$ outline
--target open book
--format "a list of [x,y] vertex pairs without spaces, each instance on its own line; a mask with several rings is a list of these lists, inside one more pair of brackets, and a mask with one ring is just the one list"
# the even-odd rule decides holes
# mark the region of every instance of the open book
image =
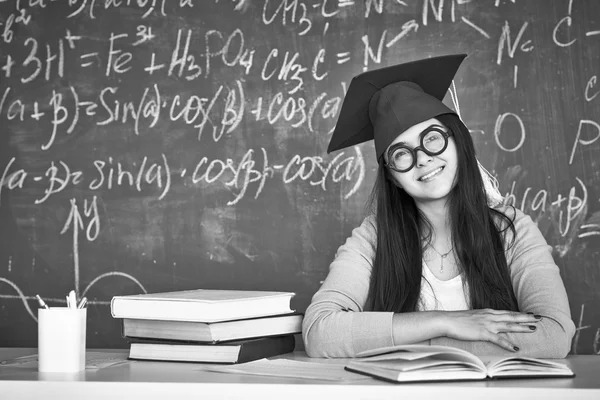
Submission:
[[556,361],[517,356],[478,356],[460,349],[443,346],[403,345],[391,347],[381,348],[358,353],[357,358],[348,363],[345,368],[350,371],[361,373],[389,381],[398,382],[443,381],[454,380],[480,380],[492,378],[528,378],[551,377],[574,377],[573,371],[564,364]]

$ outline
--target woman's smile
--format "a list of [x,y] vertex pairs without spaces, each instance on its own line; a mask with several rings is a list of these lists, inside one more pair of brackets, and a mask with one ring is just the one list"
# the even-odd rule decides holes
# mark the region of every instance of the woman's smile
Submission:
[[428,172],[424,175],[418,178],[417,180],[421,182],[429,182],[435,180],[443,170],[445,166],[441,166],[441,167],[436,168],[433,170]]

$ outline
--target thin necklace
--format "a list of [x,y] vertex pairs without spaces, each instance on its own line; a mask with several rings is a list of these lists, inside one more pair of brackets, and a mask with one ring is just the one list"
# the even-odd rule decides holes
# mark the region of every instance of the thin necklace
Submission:
[[453,250],[453,245],[452,247],[449,251],[443,254],[437,251],[433,245],[434,244],[430,244],[430,246],[441,258],[440,273],[443,273],[444,271],[444,260]]

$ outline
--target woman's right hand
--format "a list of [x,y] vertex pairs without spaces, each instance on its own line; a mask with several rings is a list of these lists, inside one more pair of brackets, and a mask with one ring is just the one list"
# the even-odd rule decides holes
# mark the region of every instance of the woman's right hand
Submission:
[[541,316],[521,312],[505,311],[489,309],[480,309],[476,310],[454,311],[443,312],[443,328],[444,336],[455,339],[470,341],[486,341],[494,343],[501,347],[513,352],[520,350],[515,344],[510,342],[503,333],[532,333],[536,331],[536,323],[540,321]]

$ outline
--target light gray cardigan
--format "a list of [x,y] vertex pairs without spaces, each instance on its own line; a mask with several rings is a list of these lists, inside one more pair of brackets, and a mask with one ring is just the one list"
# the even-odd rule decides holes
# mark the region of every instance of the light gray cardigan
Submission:
[[[368,216],[338,250],[327,277],[307,308],[303,322],[303,338],[307,354],[312,357],[354,357],[358,352],[379,347],[393,346],[392,312],[376,312],[365,309],[372,265],[375,256],[376,240],[376,230],[373,216]],[[522,312],[531,312],[544,316],[536,325],[538,329],[532,333],[511,333],[505,334],[510,341],[520,348],[519,355],[546,358],[563,358],[568,354],[576,327],[571,318],[567,295],[559,270],[552,257],[550,247],[531,218],[520,211],[512,212],[513,208],[500,208],[509,215],[514,215],[516,237],[513,246],[506,249],[506,257],[515,294]],[[492,343],[481,341],[463,341],[439,336],[423,344],[452,346],[467,350],[475,354],[514,354]]]

